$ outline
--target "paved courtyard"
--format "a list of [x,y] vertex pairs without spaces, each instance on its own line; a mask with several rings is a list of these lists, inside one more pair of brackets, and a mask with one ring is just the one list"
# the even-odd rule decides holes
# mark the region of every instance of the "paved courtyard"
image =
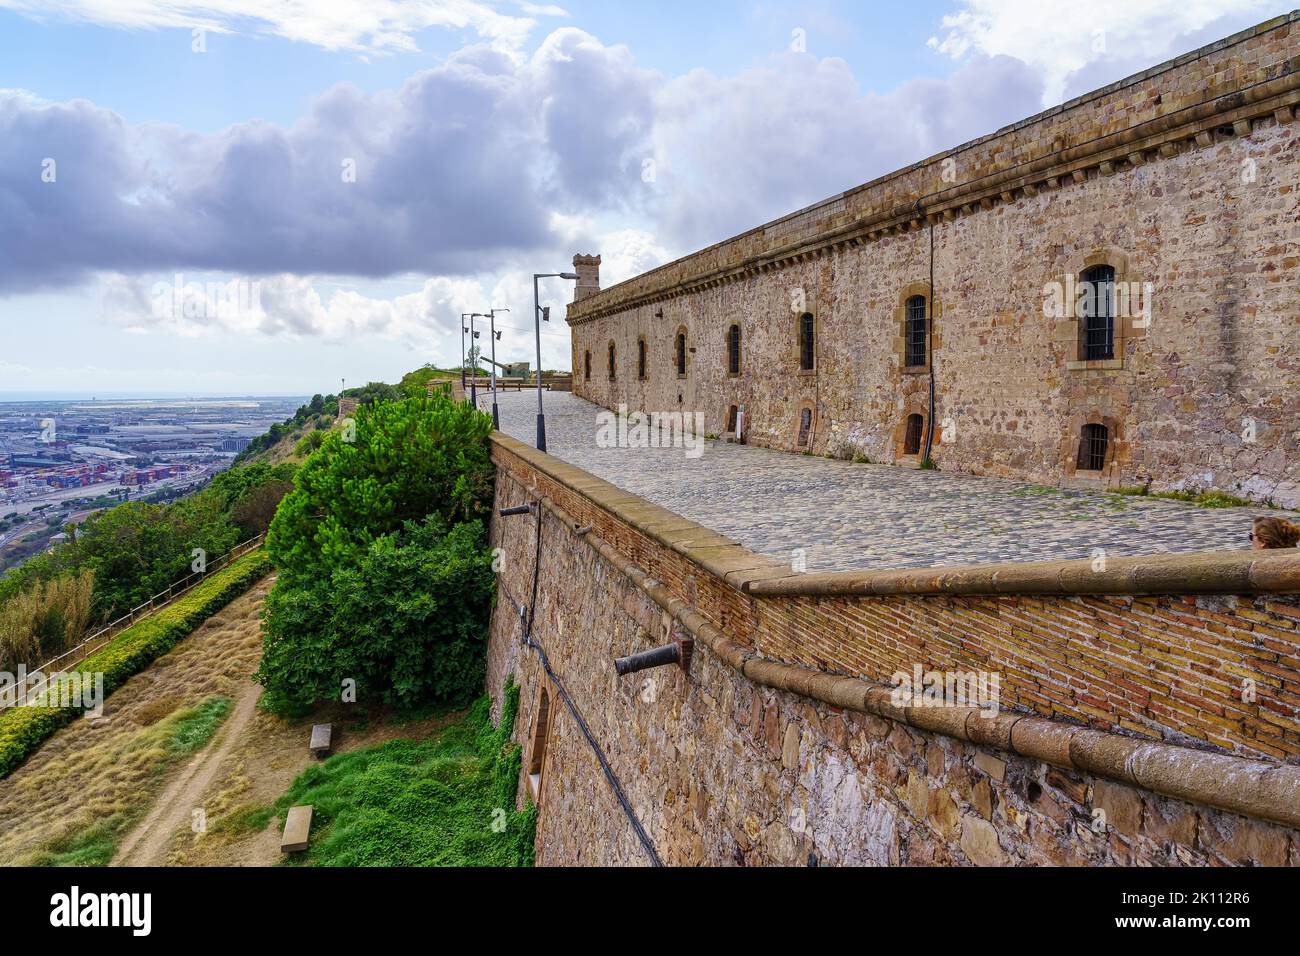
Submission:
[[[752,550],[786,561],[804,560],[808,571],[883,569],[1093,557],[1096,548],[1113,557],[1141,554],[1246,549],[1252,519],[1259,515],[1296,515],[1256,508],[1208,509],[1176,501],[1048,488],[1006,480],[840,461],[708,440],[700,456],[692,459],[681,449],[597,447],[600,407],[567,393],[545,393],[548,452],[595,475],[732,538]],[[532,445],[535,437],[536,394],[499,393],[501,430]],[[479,394],[479,406],[490,411],[490,398]]]

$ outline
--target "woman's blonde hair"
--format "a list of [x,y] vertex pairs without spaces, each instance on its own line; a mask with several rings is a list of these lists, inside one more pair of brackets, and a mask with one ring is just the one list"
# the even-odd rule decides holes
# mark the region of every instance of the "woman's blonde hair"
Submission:
[[1263,517],[1255,520],[1253,527],[1254,536],[1266,549],[1274,549],[1295,548],[1300,541],[1300,526],[1285,519],[1274,517]]

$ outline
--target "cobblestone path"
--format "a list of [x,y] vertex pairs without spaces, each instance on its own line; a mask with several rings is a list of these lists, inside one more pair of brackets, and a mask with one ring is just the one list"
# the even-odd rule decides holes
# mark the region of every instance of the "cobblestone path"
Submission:
[[[808,571],[882,569],[1093,557],[1097,548],[1114,557],[1142,554],[1246,549],[1251,522],[1256,515],[1296,515],[1259,508],[1208,509],[1176,501],[1051,488],[1006,480],[840,461],[708,440],[700,457],[690,458],[682,449],[598,448],[599,407],[567,393],[545,393],[548,452],[595,475],[732,538],[752,550],[786,561],[804,560]],[[501,430],[532,445],[535,437],[536,393],[499,393]],[[490,411],[490,399],[480,393],[479,406]]]

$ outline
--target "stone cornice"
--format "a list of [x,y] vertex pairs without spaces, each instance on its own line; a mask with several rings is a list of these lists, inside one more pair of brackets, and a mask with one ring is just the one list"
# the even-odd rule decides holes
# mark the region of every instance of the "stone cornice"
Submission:
[[[1300,13],[1290,13],[975,140],[628,280],[569,306],[567,318],[574,325],[794,265],[889,236],[900,235],[1063,188],[1215,144],[1228,137],[1248,135],[1256,122],[1290,122],[1300,101],[1300,54],[1251,70],[1237,69],[1254,80],[1234,84],[1198,83],[1192,92],[1183,92],[1177,82],[1201,60],[1214,67],[1213,57],[1241,44],[1259,44],[1294,31]],[[1069,124],[1107,99],[1125,104],[1133,122],[1113,130],[1097,124],[1097,134],[1077,140]],[[979,173],[957,183],[944,185],[943,170],[965,165]],[[1135,105],[1121,97],[1146,91],[1152,96]]]

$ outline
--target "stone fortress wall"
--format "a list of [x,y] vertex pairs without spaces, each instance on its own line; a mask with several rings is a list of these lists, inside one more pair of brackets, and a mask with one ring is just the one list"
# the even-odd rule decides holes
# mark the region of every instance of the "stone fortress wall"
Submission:
[[[537,801],[539,865],[643,865],[652,859],[631,821],[634,817],[658,860],[670,865],[1300,865],[1300,556],[1275,551],[1115,559],[1100,574],[1085,561],[806,576],[498,432],[493,438],[497,511],[534,505],[532,513],[492,519],[492,544],[501,549],[499,589],[489,640],[487,686],[498,702],[508,679],[521,687],[514,735],[525,751],[518,799]],[[892,677],[915,669],[999,674],[1002,699],[997,713],[963,706],[897,706]],[[613,660],[679,639],[694,641],[688,670],[670,665],[619,678]],[[589,733],[627,801],[629,818],[587,738]]]
[[[578,256],[578,300],[569,308],[576,393],[602,405],[648,411],[703,410],[709,430],[722,435],[742,408],[745,440],[759,445],[915,466],[925,454],[908,430],[910,416],[942,469],[1080,487],[1224,490],[1287,508],[1300,504],[1300,141],[1293,115],[1300,102],[1300,13],[1283,16],[602,291],[598,256]],[[1074,290],[1093,266],[1110,266],[1119,289],[1136,291],[1128,314],[1115,317],[1111,358],[1089,357],[1074,310],[1044,315],[1051,289]],[[907,366],[907,307],[920,296],[927,318],[921,363]],[[1086,425],[1106,428],[1101,461],[1080,457]],[[805,315],[812,325],[811,363],[802,352]],[[677,336],[685,335],[684,367],[679,375]]]

